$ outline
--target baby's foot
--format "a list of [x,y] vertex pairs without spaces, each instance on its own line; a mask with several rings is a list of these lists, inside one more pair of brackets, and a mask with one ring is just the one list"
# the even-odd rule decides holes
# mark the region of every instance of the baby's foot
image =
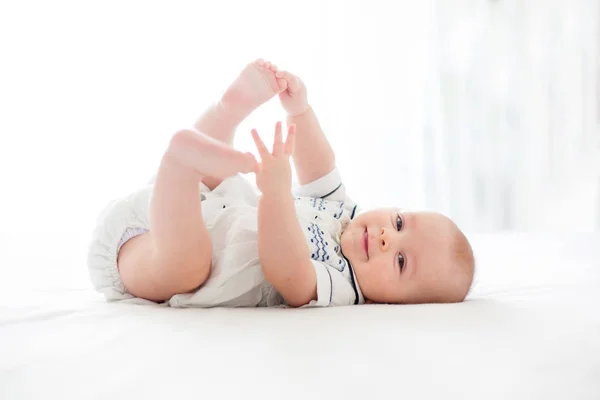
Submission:
[[277,94],[286,89],[286,83],[284,79],[280,79],[276,77],[277,67],[269,62],[259,59],[245,66],[246,67],[224,93],[222,101],[227,106],[240,109],[244,114],[248,114],[261,105],[266,102]]
[[307,91],[305,86],[301,79],[287,71],[276,71],[275,76],[280,79],[284,79],[287,84],[287,88],[279,94],[282,106],[290,116],[294,116],[302,114],[308,109]]
[[246,173],[255,171],[257,165],[257,161],[251,153],[243,153],[226,144],[203,133],[193,130],[183,130],[176,133],[172,138],[165,156],[165,160],[172,161],[187,169],[195,171],[202,177],[212,177],[220,179],[224,179],[238,173]]

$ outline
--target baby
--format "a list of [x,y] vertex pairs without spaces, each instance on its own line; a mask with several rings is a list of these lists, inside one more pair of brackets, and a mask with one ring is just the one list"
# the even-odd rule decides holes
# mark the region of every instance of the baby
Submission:
[[[347,195],[335,162],[334,154],[307,99],[307,89],[298,77],[262,60],[249,63],[216,103],[202,114],[192,129],[181,130],[173,135],[163,156],[155,180],[124,198],[111,202],[100,215],[89,250],[88,262],[93,283],[109,300],[135,299],[139,301],[166,302],[173,307],[256,306],[332,306],[368,303],[439,303],[460,302],[465,298],[473,280],[474,258],[467,238],[449,218],[434,212],[414,212],[391,207],[361,212]],[[284,142],[281,122],[276,124],[272,151],[264,145],[256,130],[251,131],[261,159],[259,163],[252,154],[236,151],[232,146],[235,128],[255,109],[278,94],[287,115],[287,134]],[[260,196],[240,174],[255,173]],[[293,191],[290,156],[294,162],[300,186]]]

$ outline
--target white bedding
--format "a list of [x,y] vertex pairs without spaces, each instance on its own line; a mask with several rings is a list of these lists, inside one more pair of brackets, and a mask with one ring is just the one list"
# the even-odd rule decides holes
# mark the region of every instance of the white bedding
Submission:
[[4,282],[4,296],[0,296],[0,399],[75,398],[79,399],[232,398],[335,399],[339,398],[452,399],[600,399],[600,234],[492,234],[471,236],[477,259],[476,285],[467,303],[452,305],[387,306],[381,305],[305,310],[251,309],[182,310],[124,304],[106,304],[92,290],[35,290],[23,296],[6,295],[10,285]]

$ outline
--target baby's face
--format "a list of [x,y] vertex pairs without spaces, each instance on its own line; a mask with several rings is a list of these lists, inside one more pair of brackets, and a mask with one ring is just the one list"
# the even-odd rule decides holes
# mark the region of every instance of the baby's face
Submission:
[[[360,214],[352,221],[343,233],[341,239],[342,251],[353,266],[360,287],[366,299],[380,303],[409,303],[454,302],[463,301],[472,280],[473,269],[471,249],[465,237],[450,219],[440,214],[432,212],[411,212],[394,208],[386,208],[368,211]],[[460,262],[466,258],[457,257],[457,254],[468,254],[466,262]]]

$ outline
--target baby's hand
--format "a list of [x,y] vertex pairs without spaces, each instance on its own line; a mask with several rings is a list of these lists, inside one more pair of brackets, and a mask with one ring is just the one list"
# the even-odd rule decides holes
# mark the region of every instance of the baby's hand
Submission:
[[267,148],[260,138],[256,130],[252,128],[252,135],[261,158],[261,162],[257,164],[256,175],[256,184],[263,194],[269,196],[273,195],[277,196],[286,193],[291,193],[292,181],[292,173],[289,159],[293,151],[294,141],[296,128],[294,124],[290,125],[285,143],[282,140],[282,126],[281,122],[277,122],[275,130],[275,135],[272,154]]
[[304,113],[308,108],[307,92],[306,87],[300,78],[286,71],[277,71],[275,75],[277,78],[284,79],[287,83],[287,88],[279,94],[282,106],[290,116],[296,116]]

